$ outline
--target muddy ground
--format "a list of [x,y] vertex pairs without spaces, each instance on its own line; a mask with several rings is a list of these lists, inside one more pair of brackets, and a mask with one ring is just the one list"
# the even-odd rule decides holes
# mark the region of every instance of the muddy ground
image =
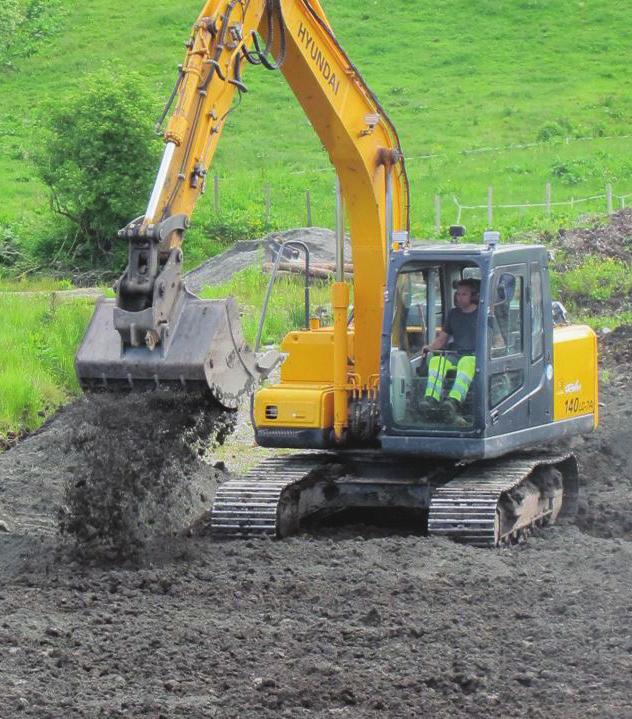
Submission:
[[[219,456],[229,464],[253,459],[252,439],[243,423],[225,448],[202,451],[214,434],[193,406],[173,412],[167,402],[146,407],[101,405],[94,411],[82,403],[63,411],[41,431],[0,456],[0,518],[7,532],[0,532],[0,717],[236,717],[600,717],[632,718],[632,471],[629,462],[632,440],[629,358],[632,332],[625,328],[606,336],[601,431],[574,444],[582,465],[582,507],[576,523],[541,531],[527,543],[508,550],[478,550],[409,533],[359,526],[328,529],[283,541],[220,542],[204,537],[171,536],[205,505],[225,471],[211,465]],[[57,533],[58,513],[68,521],[68,499],[90,490],[107,507],[112,499],[102,477],[110,472],[119,488],[126,481],[138,482],[138,468],[145,464],[158,480],[156,489],[141,480],[119,527],[133,535],[131,559],[110,544],[103,553],[74,550],[74,539]],[[99,543],[99,531],[111,531],[78,508],[83,546]],[[133,463],[123,461],[132,437],[147,437],[149,450],[138,443]],[[137,435],[120,428],[117,418],[131,413],[139,422]],[[97,446],[98,426],[107,425],[105,450]],[[156,497],[169,509],[169,519],[156,514]]]

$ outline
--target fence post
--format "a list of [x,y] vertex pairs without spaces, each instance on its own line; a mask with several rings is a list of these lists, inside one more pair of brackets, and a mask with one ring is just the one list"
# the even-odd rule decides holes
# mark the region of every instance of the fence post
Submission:
[[546,213],[549,218],[551,216],[552,194],[552,190],[551,183],[547,181],[545,189],[545,197]]
[[457,208],[457,215],[455,223],[457,225],[461,223],[462,209],[462,207],[458,199],[454,194],[452,198]]
[[613,214],[613,192],[611,184],[607,184],[606,188],[607,210],[608,215]]
[[435,218],[435,230],[438,234],[441,230],[441,196],[437,194],[434,198]]
[[220,198],[219,181],[219,177],[216,172],[214,175],[214,209],[216,214],[219,214],[220,210]]
[[270,222],[271,208],[271,188],[269,184],[264,185],[264,194],[265,216],[265,223],[267,226]]
[[489,185],[488,190],[487,212],[488,216],[488,229],[493,229],[493,187]]
[[306,205],[306,209],[307,227],[312,227],[312,216],[311,197],[311,193],[307,189],[305,197]]

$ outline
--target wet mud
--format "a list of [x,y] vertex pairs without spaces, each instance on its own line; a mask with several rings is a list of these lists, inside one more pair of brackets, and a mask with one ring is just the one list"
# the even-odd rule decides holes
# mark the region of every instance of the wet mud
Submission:
[[[140,436],[148,436],[147,451],[118,426],[105,402],[93,425],[94,408],[69,407],[39,432],[0,456],[0,516],[8,531],[0,531],[0,717],[292,717],[467,717],[632,718],[632,593],[632,472],[628,461],[632,448],[632,413],[629,408],[630,372],[619,359],[629,350],[630,338],[622,332],[603,338],[605,379],[601,399],[602,425],[598,433],[572,442],[581,464],[582,502],[578,521],[537,532],[527,543],[508,550],[479,550],[402,531],[361,525],[323,528],[283,541],[216,541],[204,536],[185,537],[180,530],[204,505],[226,473],[212,465],[220,455],[227,463],[253,460],[252,439],[243,422],[221,450],[208,448],[214,431],[194,414],[159,407],[138,418]],[[137,540],[135,556],[77,555],[75,537],[57,534],[58,510],[65,505],[77,520],[77,534],[98,532],[98,520],[83,510],[81,489],[111,508],[115,493],[102,480],[112,468],[126,484],[130,449],[139,492],[154,494],[148,510],[141,501],[127,524]],[[157,489],[144,482],[143,466],[164,480]],[[152,531],[139,537],[134,534],[150,515],[154,520]],[[158,506],[175,508],[173,516],[159,517]],[[113,436],[103,442],[102,422]]]

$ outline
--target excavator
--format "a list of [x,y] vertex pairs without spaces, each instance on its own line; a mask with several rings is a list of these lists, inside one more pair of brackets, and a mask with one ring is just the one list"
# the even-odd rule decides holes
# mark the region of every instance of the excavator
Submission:
[[[394,125],[337,40],[319,0],[208,0],[194,25],[164,120],[173,106],[164,135],[164,153],[146,212],[118,233],[129,243],[128,265],[116,286],[116,298],[100,300],[76,358],[76,371],[84,390],[133,390],[169,386],[206,395],[231,411],[250,393],[252,421],[258,446],[294,450],[284,455],[277,452],[245,475],[221,484],[209,512],[211,532],[217,536],[287,536],[314,522],[349,511],[404,512],[416,517],[429,534],[479,546],[503,546],[523,539],[535,528],[577,511],[578,464],[560,440],[594,430],[598,422],[596,337],[590,328],[554,320],[560,309],[552,300],[546,247],[500,243],[498,233],[487,232],[479,244],[462,242],[463,228],[452,228],[452,242],[412,242],[409,225],[409,190],[404,157]],[[331,288],[332,326],[308,316],[306,328],[288,331],[276,356],[254,354],[244,341],[234,300],[202,300],[189,292],[184,281],[182,245],[196,203],[203,192],[214,153],[236,99],[247,92],[242,73],[247,64],[281,71],[327,152],[337,175],[337,270]],[[429,380],[428,344],[443,331],[462,282],[468,281],[476,307],[472,383],[457,413],[427,412],[423,405]],[[345,222],[349,227],[353,269],[352,283],[345,281]],[[280,359],[280,381],[262,383]],[[446,372],[444,394],[456,380]],[[453,351],[449,344],[431,356]]]

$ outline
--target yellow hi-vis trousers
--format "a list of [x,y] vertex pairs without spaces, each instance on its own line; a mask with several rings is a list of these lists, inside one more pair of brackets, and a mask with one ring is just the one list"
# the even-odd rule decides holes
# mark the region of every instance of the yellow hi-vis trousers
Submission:
[[451,359],[457,360],[455,356],[435,355],[430,359],[428,370],[428,378],[425,396],[441,402],[443,385],[446,373],[451,370],[456,369],[456,378],[448,396],[460,403],[464,401],[474,377],[476,366],[476,358],[472,355],[465,355],[459,358],[456,364]]

